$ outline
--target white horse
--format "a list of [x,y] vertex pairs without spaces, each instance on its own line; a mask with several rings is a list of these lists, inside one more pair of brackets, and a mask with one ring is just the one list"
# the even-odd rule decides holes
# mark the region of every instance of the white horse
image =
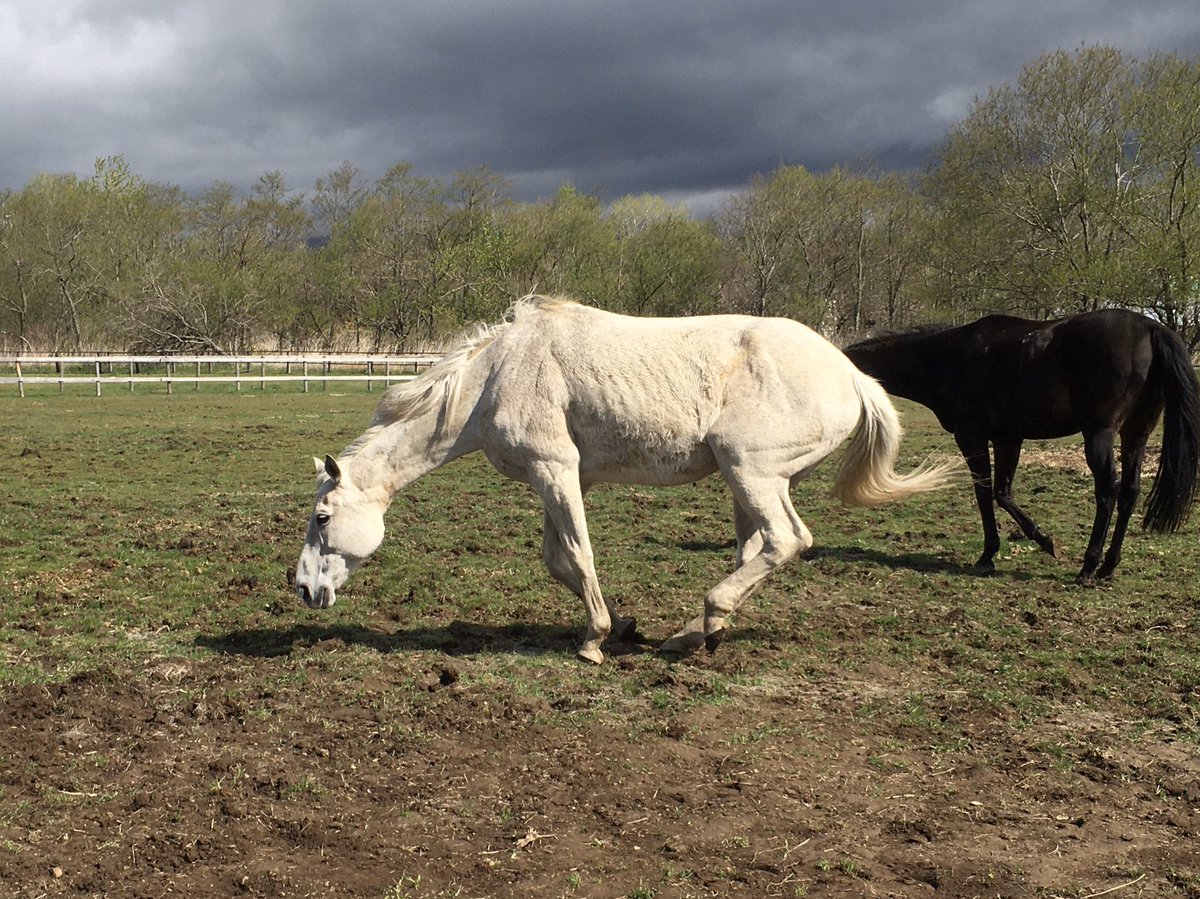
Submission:
[[584,510],[584,494],[598,482],[679,486],[720,471],[732,493],[737,546],[735,570],[707,593],[703,613],[663,643],[663,652],[686,655],[705,643],[713,651],[725,634],[726,620],[775,568],[812,545],[812,536],[792,506],[789,488],[855,431],[832,492],[847,504],[871,505],[935,489],[946,483],[949,466],[926,467],[904,476],[893,471],[901,432],[898,417],[882,389],[826,340],[796,321],[732,315],[664,319],[627,317],[564,300],[528,297],[515,305],[502,323],[479,330],[420,377],[384,392],[368,429],[335,459],[318,460],[317,498],[296,572],[297,593],[310,608],[328,608],[345,580],[383,541],[385,512],[397,491],[459,456],[480,449],[503,475],[533,486],[544,504],[543,559],[550,573],[584,601],[587,631],[577,655],[596,664],[603,661],[601,645],[611,633],[616,639],[631,637],[635,624],[604,600],[597,578]]

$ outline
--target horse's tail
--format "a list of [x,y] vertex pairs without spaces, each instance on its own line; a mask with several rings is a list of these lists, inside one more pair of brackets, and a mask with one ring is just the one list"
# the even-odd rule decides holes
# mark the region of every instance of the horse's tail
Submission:
[[898,415],[883,389],[873,378],[853,369],[854,385],[861,404],[861,418],[842,459],[841,466],[831,494],[847,505],[870,506],[930,491],[948,485],[951,473],[959,467],[953,463],[937,465],[924,464],[908,475],[896,474],[894,465],[898,455],[902,430]]
[[1172,533],[1185,522],[1197,492],[1197,478],[1200,467],[1200,389],[1188,349],[1178,335],[1164,327],[1155,327],[1152,333],[1153,362],[1152,371],[1164,403],[1163,440],[1158,472],[1148,497],[1143,525],[1146,529],[1160,533]]

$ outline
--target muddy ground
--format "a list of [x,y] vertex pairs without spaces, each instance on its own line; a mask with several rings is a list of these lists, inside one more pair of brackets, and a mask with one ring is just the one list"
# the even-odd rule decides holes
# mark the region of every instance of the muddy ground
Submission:
[[[1200,765],[1194,745],[1157,726],[1130,739],[1130,723],[1071,708],[1023,727],[901,670],[877,666],[859,672],[813,667],[714,695],[711,673],[770,668],[772,646],[736,639],[717,654],[674,665],[633,648],[607,662],[629,682],[628,696],[598,703],[585,668],[542,694],[506,688],[476,656],[407,653],[403,630],[362,639],[314,627],[276,634],[267,648],[244,635],[223,641],[224,655],[160,659],[144,667],[83,675],[60,685],[11,687],[0,700],[0,894],[15,897],[468,897],[903,896],[907,897],[1200,896]],[[672,700],[647,705],[638,690]],[[919,711],[901,697],[923,696]]]

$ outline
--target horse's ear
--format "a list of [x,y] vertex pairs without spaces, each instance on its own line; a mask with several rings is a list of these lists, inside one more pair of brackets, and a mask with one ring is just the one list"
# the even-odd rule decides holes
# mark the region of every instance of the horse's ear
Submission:
[[326,474],[335,482],[339,480],[341,476],[341,472],[339,466],[332,456],[326,455],[324,462],[323,468]]
[[325,471],[325,464],[323,460],[316,456],[312,456],[316,472],[319,474]]

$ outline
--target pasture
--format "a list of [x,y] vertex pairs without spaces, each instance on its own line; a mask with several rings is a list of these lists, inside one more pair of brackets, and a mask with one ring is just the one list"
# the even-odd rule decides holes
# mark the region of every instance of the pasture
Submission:
[[[326,612],[305,610],[288,585],[312,503],[312,455],[338,451],[364,428],[379,393],[306,394],[271,389],[246,393],[0,396],[0,450],[6,466],[0,521],[0,880],[6,896],[492,897],[959,896],[1017,897],[1200,896],[1200,713],[1199,514],[1173,537],[1132,533],[1114,584],[1088,589],[1073,583],[1091,522],[1091,485],[1078,438],[1027,444],[1015,489],[1024,506],[1067,550],[1062,564],[1006,532],[993,577],[971,571],[981,543],[969,484],[875,510],[845,509],[827,497],[836,457],[793,493],[816,546],[776,574],[738,613],[720,650],[671,664],[643,646],[611,647],[599,668],[575,660],[584,611],[540,564],[542,510],[529,489],[505,480],[476,455],[447,466],[396,497],[383,546]],[[601,584],[658,641],[698,610],[701,591],[730,569],[734,540],[725,486],[715,478],[681,488],[595,487],[587,501]],[[926,411],[898,401],[908,432],[900,469],[956,449]]]

